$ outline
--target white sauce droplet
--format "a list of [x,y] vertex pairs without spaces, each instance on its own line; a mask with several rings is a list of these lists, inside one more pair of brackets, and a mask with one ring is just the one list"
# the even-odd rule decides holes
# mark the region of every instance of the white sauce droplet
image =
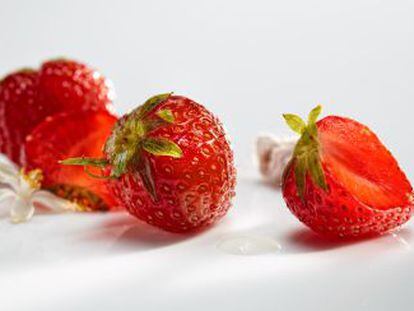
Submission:
[[218,243],[217,248],[223,252],[235,255],[252,256],[257,255],[270,254],[280,252],[282,248],[280,244],[273,239],[268,237],[252,235],[242,235],[236,236],[228,237],[222,240]]

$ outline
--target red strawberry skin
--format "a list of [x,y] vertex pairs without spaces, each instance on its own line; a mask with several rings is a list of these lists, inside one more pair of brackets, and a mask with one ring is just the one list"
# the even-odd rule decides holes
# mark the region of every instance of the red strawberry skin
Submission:
[[[116,205],[106,186],[107,180],[94,178],[84,173],[83,168],[78,166],[63,166],[57,162],[75,155],[98,157],[103,157],[102,146],[110,133],[117,118],[106,111],[102,110],[97,112],[89,111],[57,114],[51,117],[47,117],[43,122],[38,125],[26,139],[25,150],[28,163],[28,169],[41,169],[44,177],[42,187],[50,190],[63,197],[76,202],[86,209],[108,209]],[[88,198],[82,197],[85,193],[89,195],[91,192],[102,200],[93,199],[97,202],[88,202]]]
[[56,112],[64,111],[67,112],[73,110],[95,110],[108,108],[111,111],[111,105],[113,92],[109,81],[103,77],[100,73],[84,64],[78,62],[63,59],[45,62],[41,67],[39,71],[39,92],[46,102],[44,106],[49,106],[53,103],[50,109],[55,109]]
[[122,175],[119,179],[111,180],[109,185],[120,204],[126,208],[131,214],[148,223],[168,231],[181,233],[188,232],[203,228],[216,222],[223,217],[231,206],[231,200],[235,194],[236,174],[233,161],[233,154],[220,121],[202,106],[187,98],[179,96],[171,96],[156,110],[168,109],[173,112],[175,119],[174,125],[158,128],[150,136],[167,138],[179,145],[183,152],[183,156],[179,159],[163,156],[155,156],[147,153],[153,172],[156,192],[159,199],[155,202],[143,185],[139,175],[131,172]]
[[5,77],[0,83],[0,152],[5,154],[17,164],[21,164],[25,163],[24,157],[21,146],[24,144],[25,136],[32,130],[33,126],[40,122],[46,113],[42,107],[37,104],[38,92],[38,72],[31,70],[23,70]]
[[83,64],[70,60],[61,59],[44,63],[38,71],[32,70],[23,70],[10,74],[0,81],[0,152],[4,153],[13,161],[21,166],[26,164],[25,154],[23,148],[25,137],[30,133],[32,129],[47,117],[56,113],[88,110],[111,109],[111,103],[112,91],[107,81],[94,70]]
[[412,187],[396,161],[373,132],[365,126],[350,119],[333,116],[321,120],[317,124],[321,149],[321,160],[327,186],[326,191],[315,184],[308,174],[306,178],[306,185],[302,199],[298,194],[295,172],[296,162],[294,158],[286,168],[283,183],[283,195],[289,209],[299,220],[315,231],[328,238],[359,238],[381,234],[397,228],[409,220],[412,214],[414,206]]

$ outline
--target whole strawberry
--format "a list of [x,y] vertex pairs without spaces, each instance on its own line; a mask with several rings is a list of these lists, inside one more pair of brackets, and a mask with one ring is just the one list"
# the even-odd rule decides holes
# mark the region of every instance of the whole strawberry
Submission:
[[25,154],[23,148],[26,136],[30,133],[32,129],[46,118],[60,112],[67,112],[87,110],[96,110],[110,108],[112,92],[106,79],[101,76],[98,72],[83,64],[70,60],[60,59],[45,62],[39,70],[26,69],[10,74],[0,81],[0,152],[5,154],[13,161],[21,166],[26,164]]
[[292,213],[301,221],[315,231],[330,238],[358,238],[381,234],[397,228],[409,220],[414,209],[413,190],[408,180],[391,154],[372,131],[365,126],[351,119],[334,116],[330,116],[316,122],[321,110],[320,105],[310,113],[307,125],[300,117],[289,114],[284,116],[289,126],[301,136],[295,148],[293,158],[285,169],[282,187],[284,199]]
[[102,159],[79,158],[64,160],[63,164],[95,166],[105,168],[111,178],[109,185],[119,203],[127,209],[131,214],[148,223],[172,232],[188,232],[208,226],[223,217],[231,206],[231,200],[234,195],[236,176],[233,161],[233,154],[220,121],[202,106],[185,97],[163,94],[151,98],[144,104],[121,118],[116,125],[104,148],[106,157]]

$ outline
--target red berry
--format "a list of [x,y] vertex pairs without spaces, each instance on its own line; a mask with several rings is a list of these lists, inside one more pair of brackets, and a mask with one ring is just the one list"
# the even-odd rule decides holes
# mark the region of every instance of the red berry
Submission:
[[47,61],[42,65],[39,71],[39,92],[46,101],[45,105],[48,106],[53,102],[53,108],[57,111],[82,110],[109,108],[111,110],[111,103],[113,95],[113,90],[111,89],[110,82],[103,77],[100,73],[84,64],[77,62],[64,59]]
[[397,228],[410,219],[414,207],[413,190],[405,175],[401,170],[396,160],[371,130],[365,126],[351,119],[333,116],[327,117],[316,123],[316,119],[321,109],[315,109],[308,125],[298,117],[291,115],[284,115],[290,126],[302,135],[295,149],[293,158],[286,169],[283,184],[283,194],[288,207],[297,218],[315,231],[327,237],[342,238],[357,238],[381,234]]
[[[177,232],[189,232],[208,226],[223,217],[231,206],[236,181],[233,154],[223,128],[218,119],[202,106],[185,97],[163,94],[149,99],[145,104],[119,120],[105,146],[106,158],[111,169],[112,178],[109,184],[120,205],[124,206],[131,214],[148,223],[168,231]],[[67,164],[86,164],[82,159],[69,159]]]
[[5,77],[0,83],[0,152],[5,154],[16,163],[22,165],[25,163],[24,156],[22,149],[26,135],[32,130],[32,128],[44,118],[43,108],[37,105],[38,91],[38,72],[30,70],[23,70]]
[[93,109],[94,110],[110,108],[112,92],[108,86],[108,82],[95,71],[83,64],[69,60],[53,60],[43,64],[39,71],[31,70],[22,70],[11,74],[0,81],[0,152],[5,153],[8,157],[21,166],[26,164],[23,148],[25,138],[33,128],[47,117],[60,112],[67,112]]
[[82,167],[68,166],[62,166],[58,161],[77,155],[81,155],[89,157],[103,157],[102,146],[112,130],[117,118],[103,110],[98,112],[90,111],[57,114],[47,118],[34,129],[31,134],[27,136],[25,147],[29,170],[36,169],[41,169],[44,177],[42,187],[62,197],[78,203],[81,209],[105,210],[116,205],[106,186],[107,180],[94,178],[84,173]]

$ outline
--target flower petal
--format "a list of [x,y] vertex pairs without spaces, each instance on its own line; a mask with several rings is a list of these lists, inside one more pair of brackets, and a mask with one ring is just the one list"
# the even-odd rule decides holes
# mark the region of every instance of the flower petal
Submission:
[[69,201],[61,198],[48,191],[40,190],[42,191],[37,191],[32,195],[31,202],[40,204],[45,207],[55,212],[75,211],[77,210],[77,206],[76,204]]
[[30,201],[20,198],[22,197],[16,197],[12,205],[10,212],[11,221],[14,223],[18,223],[25,222],[31,218],[33,216],[34,212],[34,208],[33,203],[32,205]]
[[9,188],[0,186],[0,203],[9,199],[15,196],[16,196],[14,192],[14,191]]
[[5,188],[0,187],[0,218],[6,217],[9,213],[9,208],[12,202],[10,201],[14,200],[15,197],[15,193],[9,188]]

